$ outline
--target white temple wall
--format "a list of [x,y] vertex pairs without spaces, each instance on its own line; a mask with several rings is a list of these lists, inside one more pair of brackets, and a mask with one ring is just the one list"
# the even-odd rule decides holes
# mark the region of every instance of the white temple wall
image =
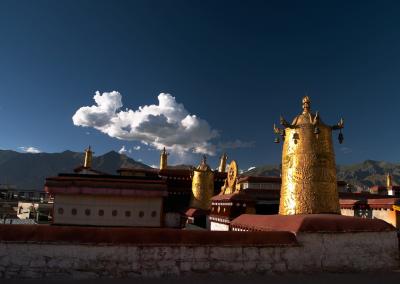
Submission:
[[116,196],[75,195],[57,195],[54,202],[53,223],[58,224],[90,225],[103,226],[129,226],[152,227],[160,227],[161,223],[162,197],[138,197]]
[[216,272],[227,273],[266,273],[289,272],[319,272],[324,271],[337,272],[360,271],[389,271],[398,268],[398,244],[396,232],[381,232],[377,233],[322,233],[298,234],[299,246],[261,245],[262,246],[224,245],[207,246],[203,245],[184,245],[180,244],[143,246],[135,245],[94,245],[55,243],[49,244],[21,243],[0,242],[0,277],[7,278],[44,278],[48,279],[67,278],[137,277],[158,277],[172,275],[182,275],[194,273]]

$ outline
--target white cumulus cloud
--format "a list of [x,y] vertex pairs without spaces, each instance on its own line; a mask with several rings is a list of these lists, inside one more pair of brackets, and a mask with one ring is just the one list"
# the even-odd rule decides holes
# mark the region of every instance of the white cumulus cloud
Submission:
[[190,152],[214,155],[216,150],[215,145],[210,141],[218,136],[218,132],[212,129],[206,121],[193,114],[190,114],[185,108],[183,104],[178,103],[174,97],[166,93],[162,93],[158,95],[158,104],[140,106],[135,110],[128,109],[122,110],[122,97],[120,93],[116,91],[101,93],[97,91],[94,97],[95,105],[82,107],[78,109],[72,118],[74,125],[78,126],[94,128],[112,137],[122,140],[133,141],[133,140],[140,141],[146,145],[150,145],[160,150],[165,147],[170,151],[180,154],[184,154]]
[[135,146],[134,145],[133,150],[138,151],[141,149],[141,146]]
[[118,152],[120,154],[124,154],[125,155],[129,152],[126,148],[124,144]]
[[38,148],[31,146],[26,147],[22,146],[23,147],[19,147],[20,150],[27,153],[35,153],[33,154],[41,153],[41,149],[40,151]]

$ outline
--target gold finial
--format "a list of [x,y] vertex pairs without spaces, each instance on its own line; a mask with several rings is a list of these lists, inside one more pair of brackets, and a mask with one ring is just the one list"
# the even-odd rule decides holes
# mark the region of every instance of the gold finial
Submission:
[[220,158],[220,162],[218,170],[219,172],[224,173],[226,170],[226,164],[227,158],[228,158],[226,153],[224,153]]
[[167,158],[169,154],[169,152],[168,154],[165,147],[164,147],[161,153],[160,158],[160,170],[168,169],[167,168]]
[[85,150],[84,169],[85,168],[91,168],[92,166],[92,158],[93,152],[91,150],[91,146],[89,145],[90,146],[86,149]]
[[392,186],[392,176],[388,173],[387,172],[386,179],[386,184],[387,188],[391,188]]
[[203,155],[202,159],[199,166],[198,165],[197,169],[203,171],[207,171],[211,170],[206,161],[207,161],[207,159],[206,155]]
[[303,113],[306,113],[310,112],[311,102],[310,98],[308,97],[310,96],[305,96],[304,98],[303,96],[302,103]]

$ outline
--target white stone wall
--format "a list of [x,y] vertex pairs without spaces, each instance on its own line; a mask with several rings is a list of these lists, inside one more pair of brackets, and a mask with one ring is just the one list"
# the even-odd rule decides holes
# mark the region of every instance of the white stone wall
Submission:
[[397,220],[396,215],[396,211],[388,209],[382,209],[378,210],[372,210],[372,218],[375,218],[383,220],[391,224],[396,227],[399,225],[397,224],[396,223]]
[[210,224],[210,230],[213,231],[229,231],[229,224],[224,224],[213,221],[211,221]]
[[30,217],[30,212],[34,212],[35,208],[36,210],[38,206],[31,202],[18,202],[18,206],[17,217],[20,219],[29,219]]
[[352,209],[341,209],[341,215],[354,217],[354,210]]
[[[76,195],[57,195],[54,201],[53,223],[58,224],[93,225],[102,226],[129,226],[152,227],[160,227],[161,223],[162,197],[150,197],[146,198],[142,197],[112,196]],[[85,214],[86,210],[90,210],[90,215]],[[76,215],[72,214],[75,208]],[[113,216],[113,211],[117,212]],[[130,212],[128,216],[125,212]],[[102,210],[102,214],[98,213]]]
[[358,271],[388,271],[398,268],[398,249],[397,236],[395,232],[382,232],[384,233],[298,234],[300,246],[291,247],[273,246],[210,246],[160,245],[148,246],[122,245],[118,246],[84,245],[16,243],[0,243],[0,276],[4,278],[44,278],[48,279],[67,278],[135,277],[156,277],[172,275],[182,275],[201,272],[244,273],[308,272],[333,271],[337,272]]
[[[362,211],[365,212],[360,214],[360,211],[357,215],[356,213],[356,217],[361,217],[375,219],[380,219],[390,224],[399,229],[400,224],[398,224],[398,217],[396,211],[388,209],[368,209],[370,210],[366,210]],[[355,215],[354,210],[352,209],[341,209],[341,215],[350,216],[354,217]]]

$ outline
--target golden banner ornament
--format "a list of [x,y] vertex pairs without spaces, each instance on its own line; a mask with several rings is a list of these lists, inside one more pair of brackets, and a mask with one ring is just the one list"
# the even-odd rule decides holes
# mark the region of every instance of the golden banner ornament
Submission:
[[291,124],[281,117],[281,124],[285,127],[282,130],[274,126],[274,132],[282,136],[283,143],[282,160],[282,181],[279,214],[284,215],[329,213],[340,214],[339,200],[337,187],[335,158],[332,140],[332,130],[342,129],[344,125],[342,118],[337,125],[332,126],[328,126],[323,123],[318,113],[314,114],[310,112],[310,101],[309,97],[303,97],[303,113],[297,116]]
[[211,199],[214,194],[214,173],[206,163],[206,157],[204,156],[202,160],[200,165],[195,169],[193,169],[192,178],[192,189],[191,202],[190,207],[200,209],[206,210],[210,209],[211,205]]

